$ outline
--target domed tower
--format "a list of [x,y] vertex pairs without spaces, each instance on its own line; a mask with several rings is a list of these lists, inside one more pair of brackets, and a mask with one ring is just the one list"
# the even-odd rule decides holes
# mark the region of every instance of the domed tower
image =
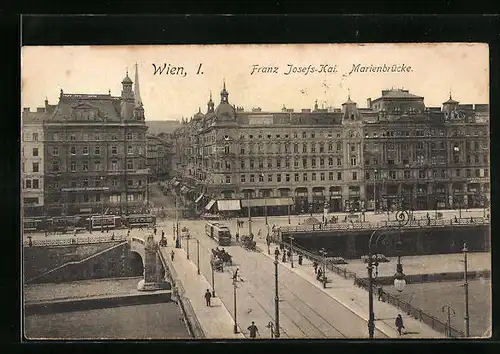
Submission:
[[122,81],[122,87],[121,98],[126,100],[133,99],[134,95],[133,94],[132,85],[133,87],[133,81],[129,78],[128,74],[128,70],[127,69],[125,78]]
[[229,103],[228,100],[228,96],[229,94],[227,90],[226,91],[225,81],[224,79],[223,84],[223,88],[220,95],[221,95],[221,104],[224,103]]
[[452,99],[452,96],[450,91],[449,98],[446,102],[443,103],[443,109],[442,109],[445,114],[446,117],[450,117],[452,116],[452,112],[455,111],[459,103],[459,102]]
[[121,105],[121,119],[128,120],[133,118],[135,114],[134,109],[134,95],[132,85],[133,87],[133,81],[129,78],[128,73],[128,69],[125,77],[122,81]]
[[355,121],[356,119],[357,114],[356,103],[350,99],[350,93],[349,91],[347,101],[342,104],[342,106],[343,120],[348,121]]
[[212,100],[212,94],[210,90],[210,96],[209,100],[207,104],[208,110],[207,108],[207,113],[214,113],[214,102]]

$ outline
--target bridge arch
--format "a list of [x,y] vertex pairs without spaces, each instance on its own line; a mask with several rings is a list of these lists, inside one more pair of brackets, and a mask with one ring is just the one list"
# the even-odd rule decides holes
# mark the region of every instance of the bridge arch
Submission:
[[130,254],[130,267],[132,272],[132,276],[142,276],[144,272],[144,261],[143,257],[139,252],[135,251],[131,251]]

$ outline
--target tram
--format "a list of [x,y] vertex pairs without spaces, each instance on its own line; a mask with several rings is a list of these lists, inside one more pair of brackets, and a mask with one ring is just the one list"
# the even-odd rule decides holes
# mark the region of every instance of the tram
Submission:
[[219,245],[223,246],[227,246],[231,244],[231,234],[229,229],[225,226],[218,223],[212,222],[207,222],[205,226],[206,235],[211,238],[218,242]]
[[92,230],[100,230],[101,228],[105,230],[108,229],[113,229],[117,226],[117,222],[120,218],[119,216],[111,215],[99,215],[97,216],[92,216],[91,219],[91,226]]
[[124,224],[131,228],[145,227],[152,226],[156,225],[156,217],[155,215],[147,214],[136,214],[134,215],[129,215],[125,216],[123,221],[125,221]]
[[39,218],[24,218],[23,221],[23,231],[26,232],[34,232],[39,231],[41,226],[43,223],[43,219]]

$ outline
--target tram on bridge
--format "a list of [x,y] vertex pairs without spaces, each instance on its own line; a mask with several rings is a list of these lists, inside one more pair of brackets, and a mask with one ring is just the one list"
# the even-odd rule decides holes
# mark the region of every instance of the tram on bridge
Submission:
[[225,226],[218,223],[212,222],[207,222],[205,226],[206,235],[211,238],[218,242],[219,245],[223,246],[227,246],[231,244],[231,234],[229,229]]

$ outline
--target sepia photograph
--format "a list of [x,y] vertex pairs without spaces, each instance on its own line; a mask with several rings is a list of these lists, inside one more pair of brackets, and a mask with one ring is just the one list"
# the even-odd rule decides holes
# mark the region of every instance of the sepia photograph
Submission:
[[490,117],[489,46],[483,43],[405,43],[331,44],[306,44],[23,46],[21,52],[21,210],[22,328],[24,340],[201,340],[340,339],[369,340],[490,338],[492,326],[490,200]]

